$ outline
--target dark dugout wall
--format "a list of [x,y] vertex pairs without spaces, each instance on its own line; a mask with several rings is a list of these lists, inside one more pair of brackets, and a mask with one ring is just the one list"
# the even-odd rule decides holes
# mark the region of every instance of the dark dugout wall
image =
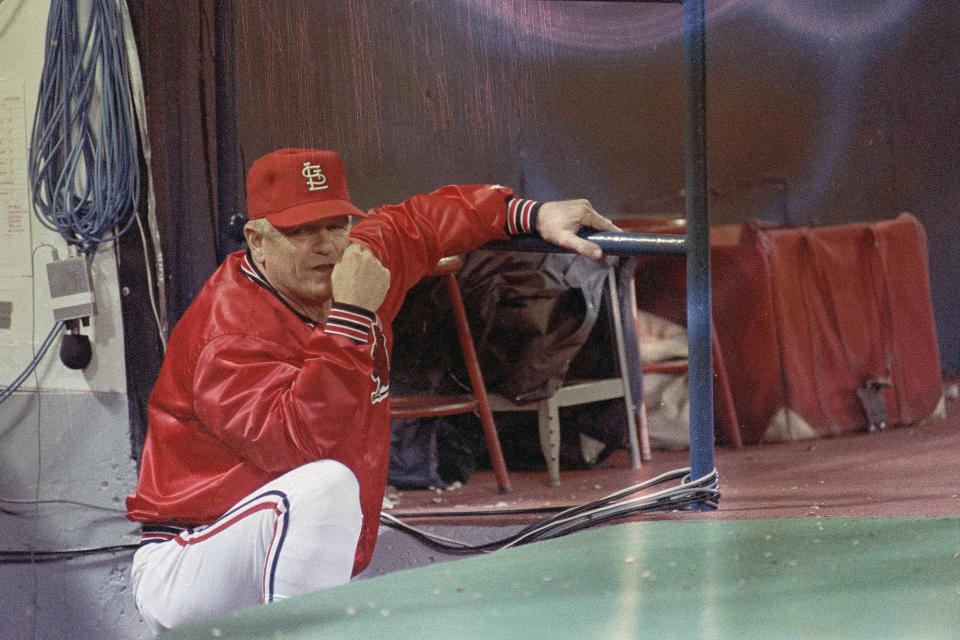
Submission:
[[[452,182],[495,182],[511,185],[530,198],[586,197],[609,216],[681,215],[682,162],[680,6],[641,3],[474,0],[416,1],[280,1],[233,4],[236,45],[237,137],[243,171],[260,155],[281,146],[317,146],[337,149],[345,158],[353,199],[364,208]],[[942,365],[946,371],[960,370],[959,255],[960,139],[960,3],[931,0],[870,0],[813,4],[803,0],[718,0],[708,3],[708,128],[712,224],[737,223],[753,218],[790,225],[826,225],[887,219],[907,210],[920,219],[928,234],[932,288]]]

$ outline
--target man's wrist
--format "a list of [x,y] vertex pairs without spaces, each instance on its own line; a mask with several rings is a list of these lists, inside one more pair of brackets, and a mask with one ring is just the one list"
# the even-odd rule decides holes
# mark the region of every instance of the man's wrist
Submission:
[[367,344],[371,342],[372,328],[376,321],[376,315],[373,311],[351,304],[333,301],[323,329],[328,334],[339,335],[349,338],[357,344]]
[[537,217],[542,203],[532,200],[511,196],[507,201],[507,231],[510,235],[531,234],[537,235]]

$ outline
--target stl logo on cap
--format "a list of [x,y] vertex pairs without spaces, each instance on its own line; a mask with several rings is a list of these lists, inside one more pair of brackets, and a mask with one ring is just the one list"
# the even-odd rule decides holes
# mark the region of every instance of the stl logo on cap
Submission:
[[265,218],[276,228],[291,228],[321,219],[349,215],[366,218],[365,213],[351,203],[342,160],[336,152],[327,150],[284,148],[267,154],[257,159],[250,168],[247,179],[247,206],[249,219]]
[[309,191],[316,191],[323,190],[328,188],[327,179],[323,172],[321,165],[312,163],[308,161],[303,163],[303,167],[301,173],[306,180],[306,185]]

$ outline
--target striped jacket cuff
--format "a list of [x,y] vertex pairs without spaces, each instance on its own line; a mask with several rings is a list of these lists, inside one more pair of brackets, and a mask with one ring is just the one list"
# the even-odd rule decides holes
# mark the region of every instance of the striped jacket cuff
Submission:
[[536,201],[514,197],[510,197],[507,201],[507,231],[510,235],[529,234],[536,234],[536,217],[542,204]]
[[347,337],[357,344],[368,344],[371,340],[372,328],[376,321],[375,313],[360,307],[334,301],[324,327],[325,333]]

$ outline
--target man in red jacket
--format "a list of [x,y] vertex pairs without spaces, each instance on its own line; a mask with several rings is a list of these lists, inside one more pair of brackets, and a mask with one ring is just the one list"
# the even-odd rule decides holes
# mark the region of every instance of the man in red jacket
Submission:
[[331,151],[284,149],[257,159],[247,176],[247,251],[231,254],[212,275],[171,334],[166,356],[148,406],[148,426],[137,489],[127,498],[128,518],[143,523],[142,545],[133,558],[132,579],[137,605],[145,620],[157,631],[239,608],[345,583],[369,564],[376,539],[389,459],[389,355],[392,344],[391,324],[408,290],[442,258],[512,234],[537,233],[544,239],[597,259],[601,249],[576,235],[581,228],[618,230],[584,200],[539,203],[516,197],[509,188],[495,185],[452,186],[363,213],[350,202],[341,158]]

